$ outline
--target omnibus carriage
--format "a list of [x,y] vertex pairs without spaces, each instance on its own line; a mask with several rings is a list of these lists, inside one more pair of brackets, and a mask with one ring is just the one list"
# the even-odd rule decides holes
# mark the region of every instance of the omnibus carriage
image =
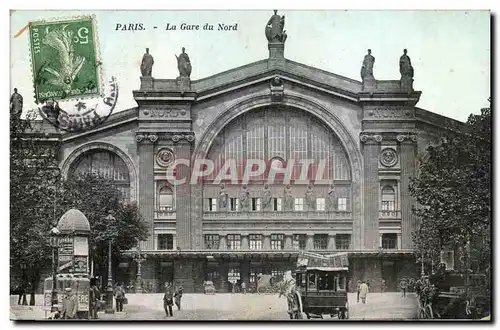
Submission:
[[347,254],[341,254],[329,256],[324,256],[308,253],[304,253],[299,259],[297,268],[295,271],[295,283],[287,297],[288,311],[291,319],[302,319],[304,314],[308,319],[312,317],[322,317],[326,314],[332,317],[336,316],[340,319],[349,319],[349,310],[347,288],[349,277],[349,269],[347,265]]

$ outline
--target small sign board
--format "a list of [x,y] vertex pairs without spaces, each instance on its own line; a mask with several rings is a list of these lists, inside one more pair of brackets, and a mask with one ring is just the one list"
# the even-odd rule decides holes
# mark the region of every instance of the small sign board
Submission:
[[88,257],[86,256],[75,256],[74,259],[74,267],[73,272],[76,273],[88,273]]

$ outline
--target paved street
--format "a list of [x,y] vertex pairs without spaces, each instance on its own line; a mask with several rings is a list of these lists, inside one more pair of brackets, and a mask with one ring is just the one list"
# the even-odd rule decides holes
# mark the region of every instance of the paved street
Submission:
[[[163,294],[146,294],[142,295],[128,294],[129,304],[125,306],[124,312],[111,315],[100,313],[99,317],[103,320],[288,320],[286,297],[280,298],[276,295],[236,294],[220,294],[214,295],[192,294],[185,294],[182,301],[182,310],[177,312],[174,308],[174,317],[167,318],[163,309]],[[373,293],[369,294],[365,305],[356,302],[356,297],[355,293],[349,293],[350,307],[350,318],[360,320],[390,319],[395,320],[416,318],[416,297],[410,293],[405,299],[398,293]],[[44,312],[40,306],[17,306],[17,296],[11,296],[11,319],[18,319],[31,320],[44,318]],[[36,300],[39,305],[42,301],[42,296],[38,295]]]

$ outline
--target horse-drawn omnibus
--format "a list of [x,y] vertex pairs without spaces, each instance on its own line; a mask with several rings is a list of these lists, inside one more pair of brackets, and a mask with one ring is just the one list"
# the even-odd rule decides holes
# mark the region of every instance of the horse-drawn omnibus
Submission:
[[346,253],[325,256],[302,251],[298,259],[295,274],[295,280],[291,287],[290,291],[287,295],[288,313],[291,319],[302,319],[305,315],[308,319],[312,317],[318,317],[322,318],[326,314],[332,317],[336,316],[340,319],[349,319],[349,310],[347,288],[349,277],[348,259]]

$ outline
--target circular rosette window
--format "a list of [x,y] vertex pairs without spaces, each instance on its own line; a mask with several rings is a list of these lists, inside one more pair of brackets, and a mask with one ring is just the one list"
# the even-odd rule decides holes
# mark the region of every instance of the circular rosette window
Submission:
[[163,167],[167,167],[173,163],[175,159],[175,157],[173,151],[167,148],[164,148],[159,151],[157,155],[157,164]]
[[385,148],[387,149],[383,149],[380,155],[380,161],[383,166],[388,167],[392,167],[396,165],[398,160],[397,157],[397,153],[394,149],[390,148]]

